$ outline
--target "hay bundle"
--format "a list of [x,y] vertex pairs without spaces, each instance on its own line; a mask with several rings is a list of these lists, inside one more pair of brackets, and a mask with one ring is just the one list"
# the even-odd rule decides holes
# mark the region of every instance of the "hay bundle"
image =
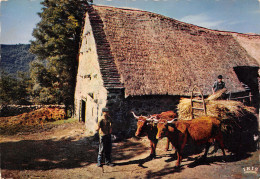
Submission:
[[237,101],[225,100],[211,100],[206,102],[206,107],[207,115],[212,116],[219,117],[219,120],[234,119],[240,118],[248,114],[251,114],[255,112],[255,109],[252,107],[245,106],[242,102]]
[[[226,148],[230,151],[234,153],[238,153],[244,151],[249,151],[254,150],[254,145],[253,136],[258,133],[257,126],[257,119],[255,115],[255,108],[246,106],[241,102],[237,101],[227,100],[215,100],[221,96],[221,92],[210,97],[205,100],[207,116],[211,116],[216,117],[221,121],[221,130],[223,133],[225,139],[224,141]],[[178,107],[177,105],[179,118],[181,120],[191,120],[191,99],[184,98],[180,100]],[[197,110],[193,113],[199,116],[205,116],[204,112],[200,110]],[[201,104],[194,103],[194,107],[201,107]]]
[[224,89],[222,89],[209,96],[206,100],[208,101],[211,100],[217,100],[221,98],[222,96],[223,98],[223,93],[224,95],[227,90],[225,87]]
[[[208,116],[219,117],[220,120],[223,120],[233,118],[239,118],[249,113],[252,114],[254,113],[255,109],[252,107],[245,106],[242,102],[229,100],[205,100],[206,106],[206,111]],[[191,118],[191,99],[183,98],[177,106],[178,110],[179,119],[182,120],[190,120]],[[199,111],[195,111],[194,113],[199,116],[203,116],[205,112]],[[196,108],[196,103],[195,106]]]
[[177,106],[178,112],[178,116],[179,120],[191,120],[191,99],[186,98],[182,98]]

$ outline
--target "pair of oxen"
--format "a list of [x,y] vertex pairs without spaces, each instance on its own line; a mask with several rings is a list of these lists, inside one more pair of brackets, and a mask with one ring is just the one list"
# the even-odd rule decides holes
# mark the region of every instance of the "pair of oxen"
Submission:
[[160,114],[156,114],[149,116],[138,116],[133,112],[134,117],[138,120],[137,125],[137,129],[135,135],[138,137],[142,137],[147,136],[150,141],[151,149],[150,157],[151,159],[155,158],[156,154],[156,148],[158,141],[158,139],[162,139],[163,137],[167,137],[166,151],[169,147],[169,141],[174,147],[177,153],[176,167],[179,167],[183,156],[183,150],[189,138],[190,138],[197,144],[206,144],[205,152],[201,159],[205,159],[207,155],[210,146],[214,141],[218,142],[223,153],[224,158],[225,157],[225,153],[224,149],[223,138],[220,127],[220,122],[217,118],[208,116],[202,117],[197,118],[192,120],[177,120],[177,114],[172,111],[167,111]]

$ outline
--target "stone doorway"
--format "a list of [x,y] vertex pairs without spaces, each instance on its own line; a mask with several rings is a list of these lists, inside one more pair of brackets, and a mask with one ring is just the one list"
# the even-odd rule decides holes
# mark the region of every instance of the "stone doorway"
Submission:
[[81,102],[81,122],[82,120],[85,124],[86,118],[86,103],[83,99]]

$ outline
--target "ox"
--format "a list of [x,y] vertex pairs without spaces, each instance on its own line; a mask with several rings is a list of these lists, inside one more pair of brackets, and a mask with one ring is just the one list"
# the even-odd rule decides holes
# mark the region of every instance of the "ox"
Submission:
[[187,121],[183,120],[176,121],[172,120],[173,121],[168,121],[164,119],[159,120],[157,125],[158,131],[156,138],[156,139],[160,139],[163,137],[167,137],[175,148],[177,153],[177,158],[176,167],[179,167],[183,156],[183,150],[188,139],[188,137],[192,139],[196,144],[206,144],[206,147],[205,152],[202,158],[203,159],[205,159],[207,155],[209,148],[211,144],[214,140],[218,142],[220,145],[224,157],[225,157],[225,153],[224,149],[223,138],[220,128],[220,122],[217,118],[213,117],[202,117]]
[[[151,151],[150,156],[148,156],[152,159],[155,158],[156,154],[156,148],[158,141],[158,139],[156,139],[157,129],[157,128],[154,122],[152,121],[162,119],[168,120],[168,119],[177,117],[177,114],[172,111],[166,111],[168,112],[163,112],[160,114],[155,114],[148,117],[142,116],[137,116],[132,112],[135,118],[138,120],[137,125],[137,129],[135,135],[135,136],[140,137],[142,137],[147,136],[150,141]],[[169,141],[167,138],[167,142],[165,150],[167,151],[169,147]]]

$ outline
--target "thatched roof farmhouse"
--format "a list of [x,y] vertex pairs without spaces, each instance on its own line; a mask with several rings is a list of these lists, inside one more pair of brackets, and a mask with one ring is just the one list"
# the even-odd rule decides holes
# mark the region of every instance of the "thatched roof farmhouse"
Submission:
[[232,93],[237,93],[246,91],[241,82],[245,83],[251,87],[254,94],[258,99],[258,83],[257,79],[260,60],[260,36],[218,31],[208,29],[185,23],[157,14],[145,11],[92,5],[85,17],[85,25],[82,37],[82,41],[79,58],[79,64],[75,96],[76,116],[85,122],[89,131],[93,131],[98,117],[101,113],[102,108],[107,107],[110,109],[112,117],[121,125],[115,130],[128,130],[129,126],[129,111],[134,109],[138,114],[145,113],[160,112],[160,110],[167,110],[174,107],[179,96],[188,96],[191,88],[195,85],[200,87],[205,95],[211,94],[212,85],[219,74],[222,74],[228,90]]

